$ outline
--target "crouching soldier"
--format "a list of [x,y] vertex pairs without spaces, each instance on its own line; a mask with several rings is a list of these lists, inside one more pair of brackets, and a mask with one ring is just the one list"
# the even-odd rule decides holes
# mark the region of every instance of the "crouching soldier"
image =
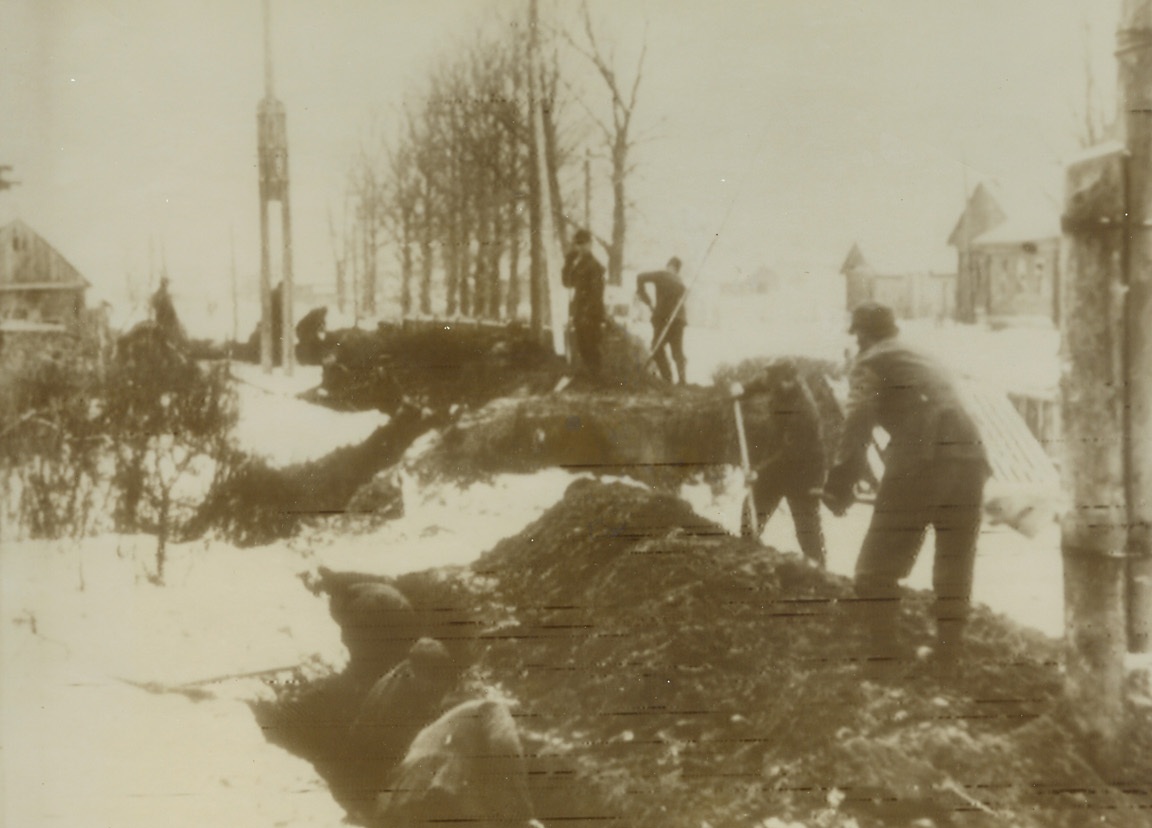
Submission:
[[421,638],[413,644],[407,657],[376,682],[362,703],[348,730],[347,757],[353,771],[353,809],[362,815],[370,813],[381,783],[403,758],[416,735],[441,712],[444,697],[458,679],[459,668],[445,646],[435,639]]
[[820,514],[820,498],[825,475],[825,453],[819,416],[815,401],[799,373],[796,363],[790,359],[781,359],[770,364],[761,377],[743,386],[734,382],[730,391],[736,399],[766,393],[770,395],[770,420],[771,434],[767,457],[754,463],[755,476],[750,490],[758,525],[751,525],[750,509],[743,509],[741,533],[743,537],[758,539],[782,499],[787,499],[800,549],[807,559],[821,567],[826,566],[826,550]]
[[427,726],[416,736],[403,759],[390,776],[388,783],[378,797],[374,824],[391,828],[413,828],[443,823],[466,824],[475,828],[539,825],[534,819],[525,762],[515,722],[506,706],[493,700],[476,700],[458,705]]

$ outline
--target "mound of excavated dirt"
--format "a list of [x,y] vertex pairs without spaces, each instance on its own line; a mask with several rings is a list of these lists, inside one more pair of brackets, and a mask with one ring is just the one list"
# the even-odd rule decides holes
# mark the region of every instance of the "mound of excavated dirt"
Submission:
[[626,475],[666,490],[674,490],[686,479],[715,472],[740,462],[729,398],[715,389],[666,386],[664,390],[633,393],[603,389],[592,391],[572,389],[531,398],[496,400],[483,408],[466,414],[443,434],[437,444],[415,462],[413,472],[424,477],[445,477],[468,480],[503,472],[524,473],[554,466],[606,475]]
[[[678,499],[630,485],[582,480],[572,484],[562,501],[519,534],[500,543],[470,567],[413,573],[391,581],[415,606],[421,634],[439,638],[470,668],[444,707],[463,698],[494,695],[510,699],[525,743],[537,816],[545,825],[698,826],[833,826],[1019,826],[1146,825],[1152,763],[1147,738],[1134,738],[1126,777],[1108,785],[1089,767],[1071,733],[1061,723],[1059,645],[977,607],[969,633],[969,665],[956,680],[944,684],[913,660],[886,682],[864,681],[856,656],[863,642],[851,619],[851,583],[797,559],[727,535]],[[314,762],[342,802],[354,798],[358,763],[344,751],[346,729],[366,691],[344,675],[286,689],[279,704],[257,711],[269,737]],[[931,641],[928,595],[906,591],[899,634],[908,650]],[[1134,733],[1152,724],[1147,708],[1133,708]]]
[[[611,475],[625,475],[670,492],[690,478],[721,476],[725,468],[740,464],[733,405],[726,388],[736,378],[746,382],[758,376],[768,362],[751,360],[719,373],[718,387],[668,386],[636,390],[605,387],[572,386],[559,392],[527,398],[497,400],[461,418],[416,465],[417,474],[469,479],[501,472],[528,472],[551,466]],[[844,421],[827,379],[833,366],[811,360],[798,360],[807,385],[811,388],[820,414],[828,456],[833,455]],[[777,439],[772,422],[771,393],[746,398],[741,406],[752,463],[771,454]]]
[[635,389],[655,387],[662,383],[644,365],[648,353],[641,342],[613,322],[606,326],[603,338],[603,376],[594,383],[539,341],[523,325],[480,325],[470,322],[439,323],[411,321],[398,326],[381,324],[375,333],[352,328],[328,334],[321,391],[311,396],[314,401],[342,409],[376,408],[391,412],[404,400],[435,409],[446,409],[455,405],[473,407],[499,397],[532,395],[551,390],[562,377],[576,375],[577,386],[600,386]]
[[[1087,766],[1072,735],[1059,723],[1059,645],[978,608],[970,628],[970,665],[953,684],[942,684],[911,662],[906,674],[883,684],[862,681],[856,658],[861,641],[847,608],[851,584],[792,558],[725,535],[678,500],[621,484],[574,483],[562,502],[518,536],[505,540],[478,561],[473,570],[491,583],[491,594],[475,595],[498,624],[476,666],[485,681],[521,701],[520,721],[539,748],[542,763],[566,761],[574,776],[560,793],[554,783],[538,797],[542,822],[578,815],[630,825],[754,825],[773,815],[837,826],[852,816],[860,826],[908,824],[1058,826],[1145,824],[1150,792],[1109,787]],[[932,640],[925,596],[908,592],[902,619],[902,642],[911,647]]]

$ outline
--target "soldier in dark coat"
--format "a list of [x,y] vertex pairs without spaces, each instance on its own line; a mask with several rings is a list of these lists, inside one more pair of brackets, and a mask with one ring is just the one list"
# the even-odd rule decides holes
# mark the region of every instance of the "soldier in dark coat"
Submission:
[[598,375],[602,367],[601,344],[606,314],[604,302],[605,268],[593,255],[591,234],[586,230],[579,230],[573,236],[573,247],[566,256],[562,271],[562,282],[565,287],[573,289],[570,311],[577,347],[582,361],[590,373]]
[[934,657],[943,674],[955,671],[968,614],[984,486],[990,470],[979,430],[963,404],[956,384],[942,364],[900,341],[892,309],[870,301],[854,309],[850,331],[856,336],[860,351],[852,366],[843,436],[825,488],[825,501],[834,512],[842,515],[852,501],[855,482],[863,476],[874,427],[882,427],[891,438],[884,452],[885,470],[877,492],[873,515],[856,564],[855,588],[870,643],[869,661],[873,672],[884,674],[901,655],[896,641],[899,604],[899,582],[911,572],[927,528],[934,527],[936,542],[933,575],[937,644]]
[[408,656],[374,684],[362,703],[349,728],[346,749],[356,771],[352,784],[356,789],[353,795],[354,807],[362,816],[371,812],[384,780],[405,755],[413,738],[441,712],[444,698],[458,677],[460,669],[442,643],[431,638],[420,638],[410,649]]
[[771,409],[769,456],[757,461],[751,492],[759,526],[753,527],[746,509],[742,519],[742,536],[758,538],[782,499],[787,499],[801,551],[811,561],[821,567],[826,566],[826,550],[820,514],[820,496],[825,474],[825,454],[820,420],[816,404],[792,359],[781,359],[771,364],[762,376],[744,386],[734,384],[731,391],[735,397],[769,393]]
[[421,826],[464,824],[478,828],[525,828],[540,825],[534,820],[526,766],[517,727],[508,708],[502,703],[491,700],[478,700],[461,703],[423,729],[416,737],[377,800],[375,824],[389,828],[417,828]]
[[[684,331],[687,324],[685,301],[686,288],[680,278],[681,260],[673,256],[668,262],[665,270],[642,273],[637,276],[636,293],[640,300],[652,310],[651,320],[653,327],[652,351],[654,360],[662,377],[668,382],[672,382],[672,373],[666,351],[670,350],[677,369],[677,382],[682,385],[686,383],[686,360],[683,348]],[[655,290],[655,304],[651,299],[646,289],[650,283]]]
[[300,319],[295,328],[297,339],[296,353],[297,361],[302,365],[317,365],[321,364],[324,354],[326,342],[327,306],[320,306],[311,310]]
[[153,318],[158,328],[166,340],[173,344],[180,343],[184,338],[183,330],[176,313],[169,289],[169,281],[168,277],[162,277],[159,287],[151,297],[151,305]]

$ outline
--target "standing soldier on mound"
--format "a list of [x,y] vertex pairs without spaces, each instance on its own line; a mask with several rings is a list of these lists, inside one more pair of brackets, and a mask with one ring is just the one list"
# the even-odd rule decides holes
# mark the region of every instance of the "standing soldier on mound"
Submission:
[[760,378],[744,386],[733,382],[730,393],[737,399],[766,392],[770,394],[772,438],[769,457],[757,465],[751,493],[759,526],[752,527],[748,510],[743,511],[741,533],[743,537],[758,538],[782,499],[787,499],[799,545],[806,558],[822,568],[826,566],[826,551],[820,515],[820,494],[825,475],[825,456],[820,419],[814,399],[799,373],[796,363],[788,358],[771,364]]
[[[686,360],[683,348],[683,338],[687,320],[684,299],[687,290],[680,278],[681,260],[673,256],[668,262],[665,270],[642,273],[637,277],[636,293],[639,299],[652,310],[651,320],[653,327],[652,356],[664,380],[672,383],[672,374],[666,350],[670,350],[677,369],[678,385],[686,384]],[[649,284],[653,285],[656,297],[654,304],[645,288]]]
[[877,492],[872,519],[855,566],[855,590],[869,639],[868,666],[872,675],[883,675],[901,656],[897,641],[900,581],[910,573],[929,525],[936,531],[933,577],[937,645],[933,658],[943,677],[955,673],[961,653],[961,639],[968,615],[984,488],[990,470],[978,428],[962,403],[957,387],[945,368],[935,360],[900,341],[892,309],[870,301],[854,309],[849,333],[855,334],[860,349],[850,372],[850,391],[842,439],[825,488],[825,501],[834,513],[842,516],[852,502],[854,484],[865,474],[867,452],[875,426],[881,426],[891,438],[884,454],[885,470]]
[[606,315],[604,306],[605,268],[592,254],[592,238],[589,231],[581,229],[574,234],[573,247],[566,255],[562,271],[562,280],[564,287],[574,289],[570,310],[578,350],[583,363],[591,374],[600,375],[602,363],[601,348],[602,333]]

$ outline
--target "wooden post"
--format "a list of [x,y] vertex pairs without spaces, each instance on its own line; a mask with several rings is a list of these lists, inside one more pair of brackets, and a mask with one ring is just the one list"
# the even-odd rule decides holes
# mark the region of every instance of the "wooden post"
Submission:
[[1152,647],[1152,460],[1152,0],[1125,0],[1122,7],[1117,53],[1122,109],[1120,115],[1130,162],[1127,169],[1128,218],[1126,304],[1127,333],[1125,359],[1126,399],[1128,529],[1127,566],[1128,647],[1131,652],[1149,652]]
[[1064,439],[1063,476],[1071,507],[1062,518],[1062,548],[1065,580],[1066,658],[1066,696],[1070,716],[1084,738],[1095,763],[1106,772],[1119,766],[1123,731],[1123,686],[1126,639],[1124,610],[1126,525],[1127,521],[1124,450],[1124,288],[1123,262],[1125,154],[1120,146],[1088,154],[1069,166],[1067,174],[1064,231],[1068,246],[1068,269],[1063,284],[1065,315],[1061,344]]
[[271,273],[268,216],[268,200],[262,195],[260,201],[260,232],[261,254],[260,285],[261,307],[260,334],[260,355],[262,370],[265,374],[271,373],[273,368],[272,296],[271,289]]

